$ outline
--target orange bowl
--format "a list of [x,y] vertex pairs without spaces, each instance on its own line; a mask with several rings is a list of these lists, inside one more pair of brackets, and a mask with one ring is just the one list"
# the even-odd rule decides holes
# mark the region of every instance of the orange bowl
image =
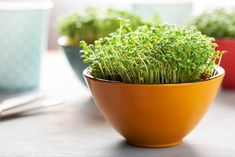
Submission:
[[164,147],[173,146],[179,144],[186,135],[195,127],[206,112],[208,108],[216,96],[224,76],[224,69],[218,66],[217,75],[207,80],[189,83],[169,84],[133,84],[97,79],[93,78],[87,69],[82,73],[93,96],[95,102],[105,117],[118,132],[126,139],[128,143],[138,146],[147,147]]

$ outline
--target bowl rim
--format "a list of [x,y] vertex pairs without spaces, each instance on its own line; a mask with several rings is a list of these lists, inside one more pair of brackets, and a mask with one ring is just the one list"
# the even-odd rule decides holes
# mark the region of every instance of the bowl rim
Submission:
[[89,71],[89,67],[84,70],[83,73],[83,77],[89,79],[100,82],[108,83],[112,83],[126,85],[133,85],[150,86],[167,86],[184,85],[197,84],[199,83],[208,82],[217,78],[222,77],[225,75],[225,71],[221,66],[217,66],[216,68],[217,74],[205,80],[201,80],[193,82],[188,82],[176,83],[172,83],[158,84],[160,83],[156,84],[152,84],[138,83],[129,83],[118,81],[110,80],[95,78],[91,75]]
[[78,45],[72,44],[67,44],[66,42],[68,38],[69,40],[69,37],[65,36],[60,36],[57,40],[57,44],[62,47],[80,47],[78,43]]

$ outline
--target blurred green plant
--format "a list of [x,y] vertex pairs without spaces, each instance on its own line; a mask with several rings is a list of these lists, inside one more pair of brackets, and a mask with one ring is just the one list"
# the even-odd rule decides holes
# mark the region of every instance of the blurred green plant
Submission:
[[138,28],[134,31],[130,24],[126,21],[122,21],[118,30],[107,37],[96,40],[93,45],[81,40],[80,44],[83,48],[82,52],[84,61],[89,67],[91,74],[94,78],[119,81],[130,83],[147,83],[151,84],[156,83],[175,83],[196,81],[209,78],[217,73],[216,72],[215,68],[222,56],[222,52],[215,50],[216,44],[211,41],[214,39],[201,34],[195,27],[187,27],[183,26],[177,27],[167,24],[159,25],[152,27],[145,25]]
[[154,21],[149,22],[145,22],[141,17],[135,14],[128,11],[112,9],[111,8],[106,10],[106,11],[103,15],[97,10],[93,8],[87,8],[85,15],[83,16],[79,13],[76,12],[65,15],[59,18],[58,23],[58,31],[60,36],[65,36],[67,45],[76,45],[82,40],[86,41],[88,43],[93,43],[96,39],[107,36],[110,33],[116,31],[116,30],[119,26],[119,18],[126,19],[130,20],[130,24],[134,29],[141,25],[146,24],[146,23],[150,25],[157,24],[159,23],[159,20],[157,16],[154,16]]
[[194,18],[190,23],[191,25],[195,25],[202,33],[207,35],[211,37],[220,38],[234,38],[235,36],[235,12],[227,11],[225,9],[221,8],[220,9],[216,9],[212,11],[208,12],[204,12],[203,14],[199,16]]

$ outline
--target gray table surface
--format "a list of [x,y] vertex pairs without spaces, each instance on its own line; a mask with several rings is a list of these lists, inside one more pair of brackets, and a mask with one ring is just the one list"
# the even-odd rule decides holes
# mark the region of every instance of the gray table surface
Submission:
[[[92,101],[88,90],[79,83],[67,63],[62,54],[54,53],[50,53],[45,55],[43,62],[42,79],[41,90],[45,91],[50,97],[61,97],[65,99],[66,103],[60,106],[21,116],[11,118],[0,121],[0,157],[235,157],[235,92],[229,91],[221,91],[218,96],[215,102],[210,109],[199,125],[187,136],[182,144],[174,147],[158,149],[148,148],[140,148],[131,146],[125,143],[124,139],[112,129],[110,125],[106,122]],[[4,95],[0,94],[2,100]]]

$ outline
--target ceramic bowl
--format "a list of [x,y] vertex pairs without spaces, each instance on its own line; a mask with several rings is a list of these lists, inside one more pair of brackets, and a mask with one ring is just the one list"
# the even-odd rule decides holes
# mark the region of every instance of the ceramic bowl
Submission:
[[72,68],[77,77],[81,83],[85,86],[86,86],[85,80],[84,80],[83,76],[83,72],[87,67],[83,62],[83,58],[82,60],[80,51],[82,50],[82,47],[77,46],[73,45],[69,45],[65,44],[64,38],[62,37],[60,37],[57,42],[60,47],[61,47],[67,59],[67,60]]
[[28,1],[14,0],[12,1],[0,1],[0,23],[1,27],[0,32],[0,43],[1,47],[0,58],[0,90],[5,91],[11,90],[9,91],[27,90],[32,89],[38,87],[39,83],[40,75],[41,59],[42,53],[46,50],[47,44],[47,38],[49,15],[50,10],[53,5],[51,1]]
[[223,87],[227,89],[230,89],[235,90],[235,56],[235,39],[216,39],[216,43],[218,44],[218,48],[219,50],[223,50],[227,51],[223,56],[222,58],[221,65],[226,71],[226,76],[224,78],[223,83]]
[[105,117],[117,132],[118,132],[126,139],[128,143],[138,146],[145,147],[164,147],[173,146],[181,143],[183,139],[200,121],[205,114],[215,98],[224,76],[224,69],[219,66],[217,75],[207,80],[189,83],[169,84],[131,84],[106,80],[94,79],[86,68],[83,73],[84,77],[93,96],[94,101]]

